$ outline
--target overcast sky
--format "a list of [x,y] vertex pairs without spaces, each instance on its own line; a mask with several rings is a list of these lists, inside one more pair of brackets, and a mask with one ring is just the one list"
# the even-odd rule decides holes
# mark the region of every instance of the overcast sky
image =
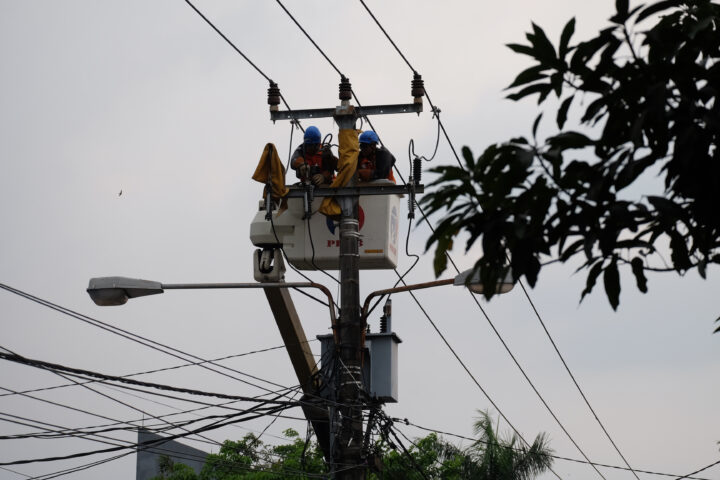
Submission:
[[[216,358],[283,344],[263,295],[246,291],[170,292],[111,308],[95,307],[85,292],[89,277],[122,275],[168,282],[252,282],[252,246],[247,235],[263,187],[249,179],[266,142],[274,142],[285,160],[289,146],[290,125],[268,120],[265,80],[182,1],[0,1],[0,226],[0,282],[199,357]],[[618,447],[634,468],[681,475],[718,461],[720,336],[710,334],[719,313],[717,269],[704,282],[696,275],[650,275],[648,295],[639,293],[625,271],[619,312],[612,311],[600,286],[579,305],[586,277],[569,266],[553,266],[542,271],[539,286],[528,291],[570,368]],[[423,79],[456,149],[468,145],[478,154],[486,145],[528,132],[538,107],[531,101],[517,104],[503,99],[503,89],[528,62],[503,45],[521,41],[534,20],[555,40],[568,18],[577,17],[577,38],[587,38],[604,25],[614,8],[614,1],[512,0],[503,2],[366,1]],[[497,414],[408,295],[393,296],[394,329],[400,337],[400,402],[386,407],[389,414],[423,426],[469,436],[478,409]],[[511,422],[528,438],[546,431],[558,456],[582,458],[540,402],[469,295],[461,289],[446,287],[423,291],[417,298],[468,368]],[[338,75],[275,2],[200,0],[195,4],[275,82],[293,109],[336,106]],[[4,291],[0,291],[0,346],[28,357],[119,376],[183,362]],[[358,2],[287,0],[285,4],[346,76],[363,104],[409,103],[412,73]],[[520,288],[481,306],[551,408],[592,462],[624,465],[580,398]],[[430,155],[436,140],[436,123],[426,114],[376,117],[372,122],[406,177],[408,141],[414,139],[416,153]],[[85,427],[109,421],[17,395],[0,395],[0,412],[64,427]],[[57,456],[105,447],[89,440],[0,440],[0,462]],[[240,395],[259,395],[262,391],[197,367],[140,377],[153,382]],[[77,386],[32,394],[119,420],[137,420],[144,414]],[[283,349],[236,358],[226,365],[287,387],[297,383]],[[0,376],[1,388],[18,391],[68,383],[53,374],[3,361]],[[156,416],[192,407],[186,403],[101,387],[97,390]],[[96,456],[77,460],[12,466],[0,471],[0,479],[23,479],[106,458]],[[308,338],[328,332],[327,309],[293,292]],[[71,475],[70,479],[125,479],[134,477],[134,455]],[[362,272],[360,297],[396,282],[394,271]],[[553,468],[563,478],[599,478],[589,466],[557,459]],[[410,283],[433,280],[432,255],[425,255],[407,278]],[[422,226],[410,230],[409,253],[422,255],[429,230]],[[306,431],[302,421],[280,420],[268,428],[266,440],[275,441],[286,427]],[[460,269],[471,267],[479,252],[456,249],[452,255]],[[249,430],[228,427],[206,434],[213,439],[239,438]],[[434,165],[454,163],[449,144],[442,138]],[[33,432],[33,428],[0,421],[0,435]],[[607,480],[634,478],[628,471],[601,468]],[[271,422],[267,418],[241,426],[259,433]],[[333,281],[314,271],[310,275],[339,295]],[[317,123],[323,134],[337,130],[329,119]],[[720,479],[720,465],[699,476]],[[401,254],[399,270],[408,269],[413,259]],[[401,424],[408,437],[426,433]],[[217,451],[213,446],[188,440],[195,447]],[[292,271],[287,281],[302,280]]]

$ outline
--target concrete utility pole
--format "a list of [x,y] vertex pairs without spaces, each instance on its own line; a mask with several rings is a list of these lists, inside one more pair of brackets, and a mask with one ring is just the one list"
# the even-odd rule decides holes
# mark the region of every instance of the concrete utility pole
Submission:
[[[340,419],[339,425],[335,425],[336,417],[330,413],[330,426],[331,476],[339,480],[365,480],[367,471],[363,456],[363,394],[362,361],[364,318],[361,314],[359,291],[359,236],[358,202],[360,194],[367,195],[409,193],[422,192],[421,186],[386,186],[380,187],[366,186],[356,187],[356,174],[350,184],[339,188],[315,188],[314,196],[334,196],[341,207],[340,230],[340,252],[339,263],[341,290],[340,306],[341,311],[336,328],[336,370],[339,381],[334,397],[338,404],[337,409]],[[268,100],[272,120],[297,120],[303,118],[333,117],[341,130],[354,130],[357,117],[372,115],[422,112],[422,98],[424,91],[421,77],[416,74],[412,84],[413,104],[405,104],[356,107],[350,105],[352,90],[349,80],[342,76],[339,88],[340,106],[323,109],[279,111],[280,91],[275,83],[268,90]],[[290,190],[288,197],[297,196],[303,193]]]
[[[341,210],[340,235],[340,256],[339,261],[341,288],[341,312],[338,324],[340,341],[338,362],[340,385],[338,400],[340,404],[341,424],[336,439],[339,455],[339,461],[343,466],[335,477],[341,480],[365,480],[366,469],[362,464],[363,425],[362,406],[362,361],[361,356],[363,327],[360,313],[359,282],[359,240],[358,195],[340,197]],[[353,115],[336,116],[336,121],[341,129],[355,129],[355,119]],[[340,99],[346,107],[350,97],[350,91],[347,92],[347,98],[343,98],[343,91],[341,87]]]

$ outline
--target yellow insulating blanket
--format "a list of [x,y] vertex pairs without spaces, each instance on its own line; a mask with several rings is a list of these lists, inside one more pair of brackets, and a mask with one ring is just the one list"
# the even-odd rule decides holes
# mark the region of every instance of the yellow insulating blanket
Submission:
[[[351,129],[341,129],[339,132],[339,158],[337,175],[329,187],[334,188],[348,186],[354,175],[357,169],[357,161],[359,153],[359,143],[358,136],[361,130]],[[341,213],[341,209],[337,201],[332,197],[325,197],[322,202],[319,212],[329,216],[339,216]]]
[[285,175],[284,168],[277,152],[276,148],[273,143],[268,143],[265,147],[252,179],[265,184],[270,180],[272,187],[272,197],[276,200],[286,195],[289,191],[285,184]]

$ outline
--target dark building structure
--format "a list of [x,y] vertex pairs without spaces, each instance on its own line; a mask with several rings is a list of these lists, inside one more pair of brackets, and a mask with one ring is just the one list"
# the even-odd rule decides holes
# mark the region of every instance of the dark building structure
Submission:
[[176,463],[182,463],[189,466],[199,473],[203,466],[208,453],[172,440],[166,441],[162,441],[164,437],[148,431],[141,429],[138,432],[138,445],[148,442],[157,442],[149,446],[139,448],[137,452],[136,473],[136,480],[148,480],[160,474],[159,463],[161,457],[166,456]]

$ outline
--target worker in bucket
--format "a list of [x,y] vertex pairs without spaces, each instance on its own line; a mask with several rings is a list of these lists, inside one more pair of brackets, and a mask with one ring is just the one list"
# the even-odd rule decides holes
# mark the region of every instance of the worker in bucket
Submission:
[[337,165],[338,159],[332,153],[330,149],[330,145],[323,147],[321,141],[321,134],[318,128],[314,126],[310,126],[305,130],[303,143],[298,146],[291,157],[291,167],[296,171],[296,175],[304,184],[311,183],[317,186],[322,185],[328,185],[332,182]]
[[359,145],[360,151],[358,157],[358,167],[357,169],[359,181],[364,182],[380,179],[387,179],[395,183],[395,179],[393,175],[392,169],[395,163],[395,157],[383,146],[378,146],[379,139],[377,135],[374,131],[369,130],[360,134],[359,139]]

